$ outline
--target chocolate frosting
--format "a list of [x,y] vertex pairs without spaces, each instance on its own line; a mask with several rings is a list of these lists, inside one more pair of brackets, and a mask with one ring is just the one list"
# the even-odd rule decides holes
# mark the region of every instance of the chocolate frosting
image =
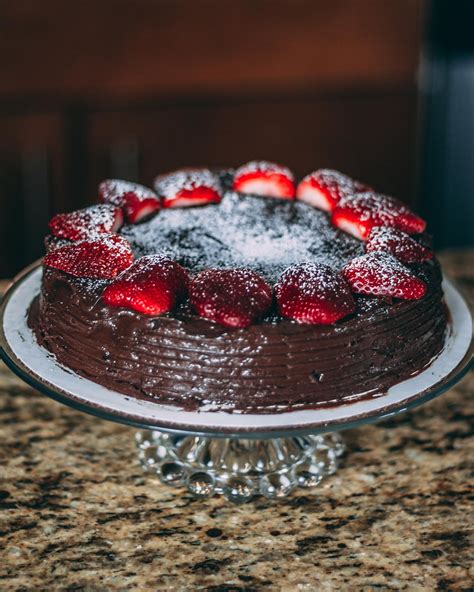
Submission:
[[[274,311],[260,322],[245,329],[231,329],[197,317],[186,303],[171,314],[153,318],[130,310],[108,307],[101,302],[101,294],[107,282],[77,278],[50,268],[44,270],[41,294],[31,307],[29,321],[40,343],[53,353],[62,364],[98,383],[125,394],[172,404],[188,409],[209,409],[245,412],[270,412],[334,405],[366,397],[382,395],[391,386],[422,370],[443,348],[446,325],[446,313],[442,298],[440,269],[436,261],[411,266],[413,271],[428,283],[428,292],[423,299],[415,301],[396,301],[358,296],[356,314],[330,326],[301,325],[278,317]],[[130,240],[137,255],[153,252],[166,252],[193,271],[208,267],[251,266],[273,282],[290,263],[305,260],[323,261],[338,269],[349,259],[364,252],[361,243],[330,226],[327,216],[303,204],[263,198],[242,198],[229,192],[220,206],[161,212],[152,220],[141,225],[124,227],[122,234]],[[286,245],[290,232],[304,243],[293,240],[294,249],[277,252],[267,249],[267,244]]]

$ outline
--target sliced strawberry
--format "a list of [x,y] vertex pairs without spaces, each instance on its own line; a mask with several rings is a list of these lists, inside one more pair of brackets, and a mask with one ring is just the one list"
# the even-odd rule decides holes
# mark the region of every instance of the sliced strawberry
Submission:
[[143,256],[112,282],[104,291],[102,297],[105,303],[111,306],[129,308],[147,315],[159,315],[170,311],[185,296],[189,279],[187,271],[172,259],[158,255]]
[[302,324],[331,324],[355,311],[356,305],[348,285],[343,278],[326,265],[311,263],[301,263],[288,268],[282,275],[275,288],[275,293],[279,312],[282,316],[293,319]]
[[343,198],[352,196],[363,191],[369,191],[369,187],[337,171],[328,169],[320,169],[304,177],[297,187],[296,192],[296,198],[315,207],[325,211],[331,212],[339,201]]
[[53,235],[57,237],[74,241],[90,238],[102,234],[108,234],[116,232],[123,225],[123,215],[120,208],[109,204],[98,204],[79,210],[68,213],[59,214],[53,217],[49,223],[49,227]]
[[267,312],[272,303],[272,290],[263,278],[255,272],[247,269],[209,269],[200,273],[192,280],[189,291],[190,301],[200,316],[224,325],[232,327],[247,327]]
[[370,192],[363,192],[352,197],[344,198],[336,205],[332,215],[332,221],[335,226],[359,239],[365,240],[373,227],[377,226],[392,227],[410,234],[415,234],[423,232],[426,226],[426,222],[411,211],[406,205],[394,198]]
[[409,300],[421,299],[426,293],[427,287],[425,283],[413,274],[393,256],[387,253],[377,252],[372,252],[354,259],[343,268],[343,275],[355,293],[380,297],[387,296]]
[[367,239],[365,247],[367,252],[381,251],[382,252],[388,252],[404,263],[409,263],[422,262],[433,258],[433,253],[407,234],[394,228],[380,227],[374,227],[370,232]]
[[222,193],[218,177],[213,172],[208,169],[197,169],[189,168],[158,176],[155,180],[155,187],[160,196],[162,196],[162,204],[164,208],[198,206],[213,203],[218,203],[221,201]]
[[160,209],[161,205],[159,198],[154,191],[142,185],[126,181],[114,179],[102,181],[99,186],[99,196],[102,201],[122,208],[129,223],[134,224],[149,218]]
[[236,170],[233,181],[233,189],[238,192],[255,195],[270,197],[290,199],[294,199],[295,195],[294,177],[290,170],[286,167],[273,163],[265,161],[252,161],[243,165]]
[[82,277],[102,279],[112,279],[119,273],[129,267],[133,261],[133,254],[129,243],[121,236],[112,234],[92,240],[85,240],[66,246],[60,247],[50,252],[44,257],[43,265],[63,271],[77,277]]

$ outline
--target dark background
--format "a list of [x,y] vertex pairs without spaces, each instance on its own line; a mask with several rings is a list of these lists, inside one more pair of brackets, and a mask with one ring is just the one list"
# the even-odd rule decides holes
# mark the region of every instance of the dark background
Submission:
[[[434,42],[429,44],[433,7],[425,0],[110,0],[81,2],[0,0],[0,277],[11,275],[42,253],[42,240],[52,213],[78,208],[95,200],[97,182],[110,175],[150,183],[157,173],[185,165],[237,165],[256,157],[283,162],[300,175],[320,167],[338,168],[425,211],[434,227],[438,222],[427,197],[433,177],[425,163],[445,160],[437,124],[445,129],[439,106],[430,90]],[[434,134],[437,150],[433,156],[425,146],[428,133]],[[455,243],[458,238],[442,237],[442,246]],[[423,66],[425,88],[419,89],[420,67]]]

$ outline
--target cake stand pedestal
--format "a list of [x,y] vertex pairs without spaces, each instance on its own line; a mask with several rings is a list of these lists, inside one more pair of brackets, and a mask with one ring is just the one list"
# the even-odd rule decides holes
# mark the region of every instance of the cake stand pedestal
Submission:
[[336,472],[340,457],[344,454],[345,446],[339,433],[263,439],[212,438],[203,436],[177,435],[148,430],[137,432],[136,436],[141,464],[146,471],[157,475],[162,483],[173,486],[185,486],[192,495],[200,498],[221,494],[233,503],[245,503],[258,494],[271,498],[286,497],[295,487],[310,488],[319,485],[323,478]]
[[40,291],[41,269],[36,263],[16,278],[5,295],[0,307],[0,354],[7,365],[26,382],[41,392],[66,405],[101,418],[131,425],[140,429],[136,436],[140,461],[147,472],[157,476],[166,485],[185,486],[196,498],[222,494],[230,501],[238,503],[247,502],[258,494],[272,499],[286,496],[297,487],[309,488],[317,486],[323,479],[335,472],[344,450],[343,441],[337,432],[383,419],[428,401],[449,389],[468,371],[472,356],[472,319],[465,301],[453,285],[446,279],[443,285],[450,321],[443,351],[421,372],[377,396],[327,408],[263,414],[243,414],[201,410],[192,412],[146,400],[142,400],[112,391],[78,375],[58,363],[53,355],[39,345],[27,324],[27,315],[31,302]]

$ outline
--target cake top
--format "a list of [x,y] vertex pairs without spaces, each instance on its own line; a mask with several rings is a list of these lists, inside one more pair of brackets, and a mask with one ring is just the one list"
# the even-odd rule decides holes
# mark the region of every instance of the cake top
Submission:
[[220,204],[211,204],[205,207],[164,209],[152,219],[139,225],[125,225],[121,230],[121,235],[129,241],[137,257],[155,253],[165,254],[194,273],[210,268],[249,268],[258,272],[272,285],[289,266],[306,261],[323,263],[339,271],[351,258],[364,253],[363,243],[334,227],[324,213],[304,203],[281,199],[269,199],[253,196],[244,196],[232,191],[225,191]]
[[[265,161],[252,161],[233,171],[216,172],[209,169],[184,169],[156,177],[154,190],[127,181],[107,180],[99,185],[99,199],[105,204],[54,217],[49,226],[53,235],[44,264],[75,276],[110,280],[104,299],[108,305],[130,308],[144,314],[154,315],[169,312],[187,297],[199,316],[233,327],[245,327],[266,315],[272,307],[272,285],[277,285],[274,294],[278,314],[301,323],[330,324],[351,315],[355,309],[353,294],[412,299],[422,298],[427,290],[424,282],[409,265],[430,259],[433,254],[413,236],[423,233],[426,223],[397,199],[377,193],[367,185],[335,171],[322,169],[309,174],[296,186],[291,171],[286,167]],[[257,297],[255,285],[264,296],[258,307],[252,305]],[[110,238],[118,234],[122,242],[116,249]]]

